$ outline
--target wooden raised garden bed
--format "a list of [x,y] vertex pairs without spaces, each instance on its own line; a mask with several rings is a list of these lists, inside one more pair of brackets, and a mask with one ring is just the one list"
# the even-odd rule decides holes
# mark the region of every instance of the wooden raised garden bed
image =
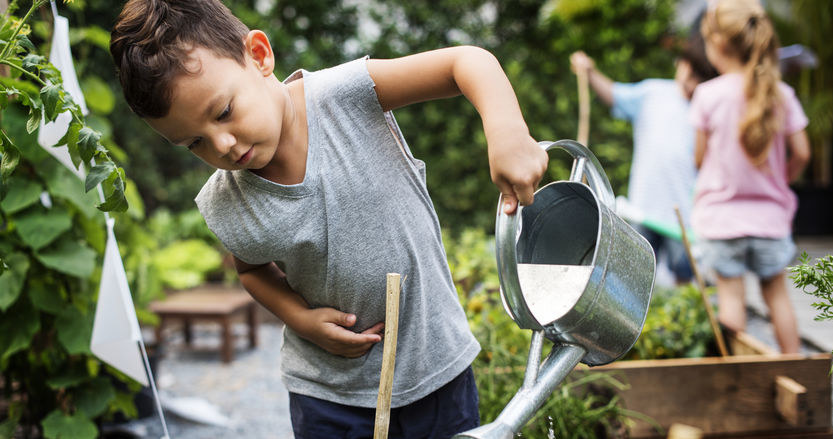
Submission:
[[[749,335],[743,333],[728,337],[728,342],[735,355],[723,358],[717,357],[622,361],[592,369],[622,373],[630,388],[619,393],[626,408],[645,414],[661,425],[666,432],[675,422],[699,428],[707,438],[833,438],[831,423],[831,355],[822,353],[807,355],[799,354],[789,355],[777,353]],[[665,438],[651,424],[636,420],[630,431],[630,438]]]

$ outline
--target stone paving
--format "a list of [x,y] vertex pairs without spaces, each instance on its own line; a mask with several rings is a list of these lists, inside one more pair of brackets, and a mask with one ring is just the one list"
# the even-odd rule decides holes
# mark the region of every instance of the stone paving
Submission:
[[[815,298],[792,286],[792,282],[788,280],[790,288],[790,295],[795,311],[800,334],[805,342],[827,352],[833,351],[833,321],[819,321],[813,320],[818,313],[811,305]],[[800,237],[796,239],[798,253],[805,252],[811,257],[813,262],[817,258],[833,254],[833,236],[825,236],[821,237]],[[768,316],[768,311],[761,295],[757,280],[752,276],[746,276],[746,289],[747,304],[752,311],[763,316]],[[798,264],[797,259],[793,264]]]

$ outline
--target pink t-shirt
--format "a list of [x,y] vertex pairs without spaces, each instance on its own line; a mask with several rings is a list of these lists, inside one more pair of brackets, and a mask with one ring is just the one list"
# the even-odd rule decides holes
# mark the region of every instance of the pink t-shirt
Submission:
[[708,134],[708,144],[695,186],[695,197],[692,215],[692,225],[698,237],[708,239],[728,239],[746,236],[780,238],[791,235],[791,224],[797,205],[797,198],[788,186],[786,137],[806,128],[808,120],[792,88],[783,83],[778,83],[781,99],[781,125],[765,163],[757,168],[750,162],[739,141],[739,125],[745,109],[744,78],[740,73],[722,75],[697,87],[691,100],[690,121],[694,127]]

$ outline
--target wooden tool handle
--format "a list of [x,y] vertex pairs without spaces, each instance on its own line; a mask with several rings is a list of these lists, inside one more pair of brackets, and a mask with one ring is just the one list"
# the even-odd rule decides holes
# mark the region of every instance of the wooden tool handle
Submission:
[[687,235],[686,230],[679,207],[675,206],[675,211],[680,227],[682,240],[694,275],[697,283],[698,289],[704,303],[712,329],[716,339],[721,356],[728,356],[728,353],[725,341],[705,292],[705,283],[697,267],[696,262],[693,257]]
[[387,273],[386,308],[383,354],[380,383],[376,411],[374,435],[374,439],[387,439],[390,420],[390,409],[397,343],[400,288],[400,273]]
[[589,147],[588,143],[589,139],[590,111],[590,99],[588,73],[586,69],[579,69],[577,72],[577,76],[579,103],[579,117],[577,138],[576,139],[578,143]]

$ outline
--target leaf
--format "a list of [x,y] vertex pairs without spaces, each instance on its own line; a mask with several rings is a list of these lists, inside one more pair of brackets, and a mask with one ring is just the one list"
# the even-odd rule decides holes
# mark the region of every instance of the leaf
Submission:
[[45,62],[45,58],[41,56],[34,53],[30,53],[22,59],[21,63],[21,67],[27,71],[34,74],[38,73],[41,65]]
[[84,163],[88,163],[92,158],[98,147],[101,134],[86,125],[78,132],[78,150],[81,158]]
[[77,368],[67,370],[62,370],[47,380],[47,385],[54,390],[60,390],[80,385],[90,377],[83,368]]
[[116,168],[114,162],[107,161],[93,167],[86,176],[85,185],[85,191],[89,191],[103,181],[113,173]]
[[68,201],[77,208],[89,219],[101,213],[94,208],[98,202],[98,194],[90,192],[85,192],[83,182],[74,174],[62,164],[59,163],[55,160],[51,160],[48,165],[45,164],[35,170],[38,174],[45,181],[48,190],[53,198],[60,198]]
[[9,256],[3,261],[10,267],[0,275],[0,310],[6,311],[18,298],[25,282],[26,274],[30,265],[29,257],[22,253],[14,253]]
[[36,208],[16,218],[17,232],[26,245],[30,246],[34,250],[38,250],[51,243],[59,236],[68,230],[72,227],[72,220],[70,215],[65,209],[56,207],[48,210],[41,208]]
[[0,204],[0,208],[7,214],[12,214],[25,208],[38,201],[43,190],[41,186],[34,181],[21,178],[12,178],[8,181],[7,194]]
[[104,50],[109,50],[110,38],[110,33],[104,29],[98,26],[93,25],[82,29],[81,28],[82,35],[85,40],[95,45]]
[[47,121],[54,121],[60,112],[59,111],[63,98],[62,87],[58,84],[48,84],[42,88],[40,94],[44,109],[44,114]]
[[98,436],[98,431],[95,425],[85,414],[77,412],[73,415],[66,415],[58,409],[51,412],[42,422],[44,439],[94,439]]
[[36,253],[35,256],[43,265],[69,275],[81,278],[88,278],[92,273],[95,267],[96,261],[96,252],[84,244],[66,237],[55,245],[43,251]]
[[[112,186],[112,192],[106,197],[105,202],[96,207],[100,210],[107,212],[113,211],[122,212],[126,211],[128,207],[127,201],[124,192],[124,188],[123,177],[120,175],[114,179]],[[123,175],[123,171],[121,168],[117,168],[117,172]]]
[[55,321],[55,326],[57,333],[58,339],[69,354],[90,354],[89,345],[92,335],[93,317],[93,313],[83,314],[74,304],[67,304]]
[[[39,128],[40,124],[43,119],[43,109],[39,106],[30,106],[29,118],[27,119],[26,129],[29,134],[33,133]],[[30,102],[36,102],[35,100]]]
[[54,315],[60,313],[64,305],[64,298],[62,297],[63,285],[57,284],[52,278],[52,276],[40,276],[29,278],[27,285],[27,293],[30,300],[37,309]]
[[40,320],[37,312],[28,300],[24,296],[3,314],[0,314],[0,369],[5,369],[8,358],[17,352],[28,348],[34,335],[40,330]]
[[75,395],[75,403],[77,409],[92,419],[104,413],[110,403],[116,398],[115,390],[109,379],[102,377],[97,377],[79,388]]
[[37,49],[28,37],[28,36],[20,34],[17,38],[17,44],[28,52],[37,52]]
[[20,157],[20,151],[15,145],[6,141],[3,141],[3,149],[2,160],[0,160],[0,177],[5,181],[13,172],[19,163]]
[[100,78],[93,76],[86,77],[81,85],[87,106],[94,112],[104,115],[110,114],[114,108],[115,102],[115,96],[109,85]]

